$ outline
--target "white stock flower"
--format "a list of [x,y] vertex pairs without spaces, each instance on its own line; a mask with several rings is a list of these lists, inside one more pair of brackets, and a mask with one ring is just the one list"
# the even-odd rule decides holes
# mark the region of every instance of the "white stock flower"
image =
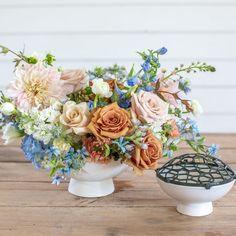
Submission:
[[203,113],[203,109],[199,102],[197,100],[193,100],[192,99],[191,104],[193,111],[192,112],[194,116],[196,116]]
[[101,95],[99,96],[104,97],[108,98],[112,96],[112,91],[111,93],[109,84],[102,79],[96,79],[92,80],[92,92],[97,95]]
[[22,137],[21,133],[12,125],[10,124],[6,124],[8,125],[4,126],[3,131],[3,135],[2,137],[5,142],[3,143],[8,144],[9,144],[18,140]]
[[0,105],[0,112],[3,114],[8,116],[12,114],[15,109],[15,105],[13,103],[9,102],[6,102]]

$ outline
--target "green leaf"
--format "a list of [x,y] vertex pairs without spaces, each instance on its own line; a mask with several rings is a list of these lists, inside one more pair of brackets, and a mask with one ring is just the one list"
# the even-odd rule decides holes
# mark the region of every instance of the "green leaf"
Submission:
[[96,108],[99,100],[99,95],[96,95],[94,101],[94,108]]
[[51,177],[55,174],[56,170],[56,169],[57,168],[53,167],[52,166],[51,171],[49,176]]
[[126,98],[130,98],[133,93],[135,93],[138,87],[138,85],[134,85],[136,86],[131,87],[126,94]]
[[128,72],[128,77],[132,77],[134,72],[134,63],[133,65],[129,73]]
[[108,144],[103,145],[105,146],[105,157],[108,157],[110,154],[110,148]]

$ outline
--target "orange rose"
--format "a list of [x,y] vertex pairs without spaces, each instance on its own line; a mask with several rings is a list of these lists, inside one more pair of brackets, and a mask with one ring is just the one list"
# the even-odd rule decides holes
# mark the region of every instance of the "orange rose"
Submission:
[[143,142],[147,145],[147,149],[141,149],[141,147],[136,145],[134,153],[130,160],[127,161],[127,165],[128,164],[133,167],[136,174],[141,175],[144,169],[145,170],[153,170],[157,169],[158,164],[158,160],[162,157],[162,144],[149,130],[148,132],[144,138]]
[[91,121],[87,127],[97,138],[105,142],[110,140],[108,139],[115,139],[126,135],[130,133],[132,129],[132,124],[130,120],[130,114],[124,109],[120,108],[117,104],[118,103],[113,103],[109,105],[102,108],[98,108],[92,115]]

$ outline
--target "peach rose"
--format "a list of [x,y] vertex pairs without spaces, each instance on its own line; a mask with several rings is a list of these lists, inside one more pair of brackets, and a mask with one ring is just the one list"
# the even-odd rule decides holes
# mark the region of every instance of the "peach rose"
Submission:
[[60,122],[67,128],[67,132],[69,133],[74,132],[75,134],[82,135],[89,132],[89,131],[86,127],[90,121],[89,116],[90,115],[88,109],[87,104],[84,102],[77,104],[75,102],[69,101],[65,103],[63,107],[63,113],[60,117]]
[[115,139],[128,134],[132,129],[132,124],[130,118],[130,114],[124,109],[120,108],[117,104],[118,103],[113,103],[111,104],[106,106],[102,108],[98,108],[93,114],[91,120],[91,121],[87,127],[88,127],[95,136],[99,139],[104,141],[105,142],[110,140],[108,139]]
[[64,85],[65,89],[67,92],[67,94],[81,90],[86,84],[87,83],[89,79],[87,74],[84,70],[78,69],[74,70],[65,70],[62,74],[60,79],[64,81]]
[[143,170],[153,170],[157,169],[158,164],[158,160],[162,157],[162,144],[149,130],[143,140],[143,143],[147,145],[147,149],[141,149],[141,147],[139,146],[135,146],[135,150],[133,155],[130,160],[127,161],[127,165],[128,164],[133,167],[135,172],[139,175],[142,174]]
[[155,122],[159,119],[163,119],[163,117],[167,116],[168,112],[168,107],[169,105],[155,94],[141,90],[141,91],[138,92],[138,94],[135,93],[132,95],[131,102],[132,109],[136,114],[139,119],[144,122],[151,123]]

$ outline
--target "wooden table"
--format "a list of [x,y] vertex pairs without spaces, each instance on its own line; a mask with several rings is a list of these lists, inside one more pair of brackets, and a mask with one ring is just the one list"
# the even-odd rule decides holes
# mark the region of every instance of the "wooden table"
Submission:
[[[196,236],[203,235],[207,236],[236,235],[236,187],[224,198],[214,203],[214,213],[208,216],[198,218],[185,216],[176,212],[175,207],[176,202],[163,193],[157,184],[154,172],[146,172],[145,176],[141,177],[136,177],[130,172],[125,173],[115,179],[116,188],[116,192],[109,196],[102,198],[94,198],[90,199],[75,197],[67,192],[67,183],[62,184],[58,187],[51,185],[50,181],[46,172],[35,170],[29,162],[25,161],[22,153],[18,147],[14,146],[0,146],[0,236],[16,235],[19,236],[48,235],[77,235],[86,236],[94,235],[98,236],[103,235],[111,236],[130,235],[141,235],[146,236],[151,235],[178,236]],[[218,143],[221,147],[220,156],[236,170],[236,135],[207,135],[208,142]],[[183,146],[179,153],[189,152],[189,149]]]

